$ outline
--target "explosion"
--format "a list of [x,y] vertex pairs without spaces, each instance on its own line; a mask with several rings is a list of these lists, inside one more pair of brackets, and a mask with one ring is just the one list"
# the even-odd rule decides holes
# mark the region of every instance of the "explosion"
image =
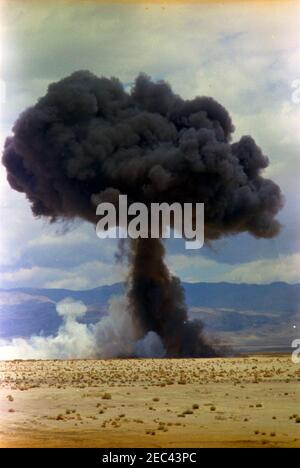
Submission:
[[[96,205],[102,201],[110,201],[117,207],[118,195],[127,195],[129,203],[140,202],[150,207],[150,203],[204,203],[205,217],[205,242],[211,241],[224,236],[247,232],[258,238],[270,238],[278,234],[281,226],[275,218],[283,203],[280,188],[272,181],[262,177],[261,173],[268,165],[268,159],[250,136],[243,136],[238,142],[230,143],[234,128],[227,110],[212,98],[202,96],[188,101],[175,94],[165,81],[155,83],[145,74],[138,75],[130,92],[126,91],[119,79],[98,77],[87,71],[78,71],[63,79],[49,85],[47,93],[33,106],[23,112],[14,125],[12,137],[7,138],[3,156],[3,163],[7,170],[7,177],[12,189],[25,193],[34,215],[46,217],[52,222],[78,218],[97,224]],[[189,320],[182,287],[179,279],[171,275],[164,261],[165,251],[161,239],[140,238],[130,241],[128,252],[130,267],[127,296],[129,310],[134,324],[137,341],[153,331],[160,338],[168,357],[215,356],[219,352],[205,339],[202,322]]]

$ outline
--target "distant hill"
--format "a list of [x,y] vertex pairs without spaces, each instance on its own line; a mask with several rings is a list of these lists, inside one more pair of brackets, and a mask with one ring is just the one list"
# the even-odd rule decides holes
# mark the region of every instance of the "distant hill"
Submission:
[[184,283],[188,304],[195,306],[198,305],[210,307],[219,307],[232,308],[236,310],[248,310],[280,312],[296,312],[299,310],[300,298],[300,284],[293,285],[282,282],[277,282],[265,285],[247,284],[244,283],[236,284],[222,282],[220,283]]
[[[190,316],[199,318],[203,320],[209,333],[215,334],[223,340],[227,340],[236,347],[267,346],[290,346],[291,340],[300,335],[300,327],[294,328],[297,323],[300,300],[300,284],[293,285],[281,282],[264,285],[223,283],[182,283],[186,293],[186,301],[190,312]],[[0,289],[0,338],[10,338],[18,336],[27,337],[33,334],[39,334],[48,335],[55,334],[62,321],[56,312],[56,303],[67,297],[82,301],[88,306],[88,312],[82,321],[86,323],[94,323],[106,314],[108,302],[111,297],[122,294],[124,287],[122,283],[109,286],[103,286],[89,290],[79,291],[73,291],[65,289],[34,289],[30,288],[6,289]]]

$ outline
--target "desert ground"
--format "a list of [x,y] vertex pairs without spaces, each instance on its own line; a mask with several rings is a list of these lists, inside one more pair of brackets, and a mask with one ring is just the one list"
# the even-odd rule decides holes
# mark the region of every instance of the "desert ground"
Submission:
[[204,359],[92,360],[12,361],[0,362],[0,447],[227,447],[300,447],[300,366],[292,363],[290,356],[270,355],[232,358]]

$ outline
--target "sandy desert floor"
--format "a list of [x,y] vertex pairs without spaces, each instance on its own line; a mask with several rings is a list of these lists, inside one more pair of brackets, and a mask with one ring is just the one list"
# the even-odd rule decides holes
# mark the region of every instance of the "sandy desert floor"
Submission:
[[214,447],[300,447],[300,366],[291,362],[290,356],[253,356],[249,357],[218,359],[144,360],[105,360],[31,361],[0,362],[0,447]]

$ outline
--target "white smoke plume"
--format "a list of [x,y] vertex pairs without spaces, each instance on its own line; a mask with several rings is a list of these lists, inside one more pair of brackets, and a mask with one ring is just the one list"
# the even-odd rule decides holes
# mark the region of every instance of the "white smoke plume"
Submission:
[[116,297],[111,299],[108,310],[108,314],[95,324],[82,324],[77,321],[87,313],[87,307],[83,302],[74,300],[70,298],[66,298],[58,303],[56,309],[58,315],[62,317],[63,321],[55,336],[43,336],[35,335],[28,338],[16,338],[9,340],[0,340],[0,360],[27,359],[49,359],[100,358],[104,359],[122,357],[164,357],[165,351],[160,338],[156,333],[150,332],[142,339],[136,341],[133,322],[128,309],[127,299],[123,297]]
[[143,338],[139,340],[135,343],[135,348],[134,352],[136,357],[145,358],[151,357],[154,358],[161,358],[166,356],[166,350],[164,349],[162,341],[158,334],[150,330]]

